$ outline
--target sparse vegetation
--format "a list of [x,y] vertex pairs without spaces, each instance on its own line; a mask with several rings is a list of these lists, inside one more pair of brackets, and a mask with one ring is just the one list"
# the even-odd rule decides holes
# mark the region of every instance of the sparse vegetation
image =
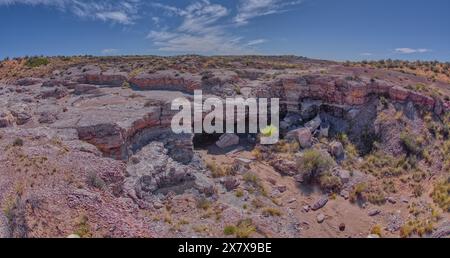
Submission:
[[421,237],[427,234],[428,234],[432,233],[434,229],[434,225],[432,221],[430,220],[411,220],[404,224],[400,229],[400,237],[405,238],[409,237],[415,234]]
[[27,59],[25,65],[31,68],[39,67],[44,65],[48,65],[50,62],[48,58],[44,57],[31,57]]
[[373,226],[371,230],[371,234],[377,235],[381,237],[382,237],[382,229],[380,225],[376,225],[374,226]]
[[23,146],[24,142],[21,138],[16,138],[13,142],[13,146],[18,147],[19,147]]
[[443,181],[437,182],[431,194],[431,196],[434,202],[446,212],[450,212],[450,176],[448,179]]
[[209,209],[211,205],[211,203],[208,199],[203,197],[203,198],[198,199],[197,202],[197,208],[205,210]]
[[236,234],[237,229],[236,228],[234,225],[229,225],[225,226],[224,230],[224,234],[227,235],[227,236]]
[[247,238],[251,236],[255,231],[256,229],[254,225],[253,226],[253,221],[250,219],[246,219],[239,221],[236,226],[236,231],[235,233],[237,238]]
[[275,208],[271,208],[269,207],[270,208],[265,208],[262,213],[265,216],[270,216],[274,217],[275,216],[281,216],[282,214],[283,213],[279,210]]
[[84,214],[80,216],[77,221],[76,224],[75,228],[76,228],[74,233],[82,238],[87,238],[92,237],[92,234],[91,229],[87,215]]
[[422,155],[423,149],[423,141],[421,137],[417,135],[413,135],[407,132],[403,132],[402,134],[401,132],[400,139],[402,144],[405,149],[406,152],[410,155]]
[[333,162],[332,158],[326,155],[315,149],[309,149],[304,152],[302,156],[297,163],[297,167],[299,172],[303,175],[303,179],[309,182],[316,180],[322,175],[327,173],[331,168],[334,162]]
[[89,186],[92,187],[102,190],[106,185],[105,181],[94,172],[89,172],[87,176],[87,180],[86,181]]
[[376,205],[380,205],[385,203],[386,199],[383,191],[382,190],[367,183],[359,183],[354,186],[351,191],[349,196],[351,202],[369,202]]

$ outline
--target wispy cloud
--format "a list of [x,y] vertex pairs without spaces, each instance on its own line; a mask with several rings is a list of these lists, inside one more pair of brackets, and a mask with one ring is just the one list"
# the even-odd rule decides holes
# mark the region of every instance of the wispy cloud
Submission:
[[417,49],[409,48],[396,48],[394,51],[397,53],[402,54],[406,54],[423,53],[429,52],[431,51],[430,49],[422,48]]
[[248,46],[252,46],[262,44],[268,41],[265,39],[255,39],[257,40],[252,40],[247,43],[246,45]]
[[19,4],[36,6],[41,5],[50,6],[62,11],[68,11],[79,17],[90,19],[94,19],[127,25],[129,24],[133,24],[138,17],[138,8],[140,4],[141,0],[127,0],[123,1],[101,0],[97,1],[91,0],[0,0],[0,5],[15,5]]
[[110,48],[105,48],[107,49],[103,49],[101,52],[102,54],[107,55],[117,54],[119,51],[118,49]]
[[294,1],[272,0],[240,0],[238,8],[238,14],[233,18],[234,22],[238,25],[243,25],[248,23],[252,19],[258,17],[287,11],[289,7],[300,4],[303,1],[299,0]]
[[365,52],[360,54],[362,56],[371,56],[374,54],[369,52]]
[[153,5],[155,7],[165,11],[167,16],[177,17],[181,20],[179,24],[173,27],[166,27],[160,30],[153,30],[148,34],[148,38],[152,40],[154,45],[161,51],[180,52],[191,52],[209,54],[207,53],[224,54],[238,54],[255,52],[249,46],[259,44],[261,40],[252,42],[244,43],[242,37],[234,34],[229,31],[230,24],[226,25],[224,19],[230,16],[230,10],[219,4],[212,3],[208,0],[200,0],[190,4],[184,8],[175,7],[158,3]]

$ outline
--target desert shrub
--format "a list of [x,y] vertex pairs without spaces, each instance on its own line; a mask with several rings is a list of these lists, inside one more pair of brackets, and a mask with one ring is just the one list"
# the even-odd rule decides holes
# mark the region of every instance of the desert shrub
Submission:
[[123,90],[124,89],[128,89],[132,87],[131,86],[129,82],[125,81],[124,81],[121,86]]
[[49,64],[50,62],[48,58],[42,57],[30,57],[32,58],[28,58],[25,64],[27,66],[31,68],[33,68]]
[[299,143],[296,141],[292,142],[288,142],[284,140],[280,140],[276,145],[276,151],[282,153],[294,153],[298,151],[300,147]]
[[257,147],[256,147],[252,150],[251,154],[252,152],[252,155],[256,160],[261,161],[263,160],[263,155],[261,149]]
[[253,224],[253,221],[250,219],[245,219],[240,221],[239,221],[236,227],[236,231],[235,233],[237,238],[247,238],[249,237],[255,232],[256,228]]
[[373,226],[371,230],[371,234],[377,235],[381,237],[382,235],[382,229],[380,225],[376,225],[374,226]]
[[422,195],[424,191],[424,189],[422,185],[420,184],[415,184],[412,186],[413,190],[413,194],[416,198],[422,196]]
[[431,196],[434,202],[445,211],[450,212],[450,176],[447,180],[439,182],[435,185],[432,194],[431,192]]
[[319,177],[319,184],[321,189],[326,191],[337,192],[341,189],[342,185],[341,179],[339,177],[335,176],[332,175],[328,173]]
[[366,156],[361,164],[358,165],[360,170],[366,173],[374,175],[378,177],[388,177],[397,176],[402,174],[411,168],[409,161],[405,156],[395,157],[388,155],[382,151],[376,151]]
[[89,186],[92,187],[99,189],[103,189],[106,185],[105,181],[94,172],[90,172],[87,176],[87,180],[86,181]]
[[276,216],[280,216],[282,215],[281,211],[275,208],[265,208],[262,213],[265,216],[272,216],[272,217]]
[[18,147],[23,146],[24,142],[21,138],[16,138],[13,142],[13,146]]
[[227,175],[227,170],[224,168],[218,165],[214,162],[207,162],[206,166],[211,172],[212,177],[215,178],[219,178],[223,177]]
[[394,181],[390,180],[384,180],[383,183],[383,189],[385,192],[392,193],[396,193],[397,191]]
[[349,139],[346,133],[341,133],[336,136],[336,140],[342,143],[344,146],[346,152],[349,157],[350,158],[354,158],[360,156],[356,147]]
[[264,187],[261,180],[256,174],[249,172],[248,172],[243,175],[243,180],[248,184],[252,186],[257,190],[263,195],[267,195],[266,189]]
[[77,223],[76,224],[76,228],[74,233],[82,238],[87,238],[92,237],[91,227],[90,226],[88,218],[86,215],[81,215],[78,219]]
[[244,194],[243,190],[239,188],[239,189],[236,190],[235,195],[236,197],[240,198],[244,196]]
[[317,180],[320,176],[328,172],[331,168],[334,162],[333,162],[332,158],[324,154],[317,150],[313,149],[309,149],[304,152],[302,157],[298,160],[297,165],[298,171],[303,175],[303,179],[310,182]]
[[385,203],[386,202],[386,198],[384,192],[380,189],[376,188],[374,189],[370,189],[367,193],[366,191],[367,201],[369,202],[376,205],[381,205]]
[[423,150],[422,141],[421,143],[420,137],[411,134],[406,132],[402,132],[400,136],[400,140],[403,147],[408,154],[409,155],[421,155]]
[[225,226],[224,230],[224,234],[228,236],[230,235],[234,235],[236,232],[236,227],[233,225],[229,225]]
[[402,238],[406,238],[411,236],[415,234],[421,237],[427,234],[431,234],[433,232],[434,228],[433,222],[430,220],[411,220],[404,224],[400,229],[400,235]]
[[197,208],[201,209],[206,210],[211,206],[211,202],[206,198],[203,197],[197,200]]
[[360,183],[356,185],[355,185],[350,192],[350,201],[353,202],[359,201],[362,202],[369,202],[376,205],[380,205],[385,203],[385,197],[384,193],[381,189],[377,188],[371,186],[366,183]]
[[10,233],[14,238],[26,238],[28,234],[29,228],[25,216],[25,209],[26,209],[24,201],[21,200],[20,196],[16,195],[12,195],[3,200],[5,203],[1,203],[3,212],[7,219]]

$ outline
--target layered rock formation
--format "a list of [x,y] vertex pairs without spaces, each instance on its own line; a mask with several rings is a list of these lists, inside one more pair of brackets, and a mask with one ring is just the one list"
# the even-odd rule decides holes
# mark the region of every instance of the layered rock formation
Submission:
[[132,86],[140,90],[171,90],[192,93],[196,90],[201,89],[201,78],[199,75],[187,74],[181,74],[174,71],[159,71],[151,74],[142,73],[130,79],[129,81]]
[[409,101],[416,105],[431,111],[435,111],[438,116],[443,112],[438,106],[441,105],[440,100],[435,99],[426,95],[400,87],[394,85],[381,80],[366,80],[351,78],[347,78],[340,76],[317,75],[313,76],[297,76],[285,75],[278,79],[272,86],[271,90],[278,89],[280,92],[280,96],[287,106],[287,110],[291,112],[299,112],[299,102],[306,99],[319,100],[324,103],[339,106],[358,106],[366,104],[372,96],[382,96],[398,102],[405,103]]

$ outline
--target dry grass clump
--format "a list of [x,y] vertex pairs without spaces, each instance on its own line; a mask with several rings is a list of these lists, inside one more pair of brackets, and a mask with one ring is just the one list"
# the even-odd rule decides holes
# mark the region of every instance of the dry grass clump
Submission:
[[446,212],[450,212],[450,176],[447,180],[441,181],[436,183],[434,187],[432,194],[431,192],[431,197],[436,204]]
[[400,229],[400,237],[405,238],[409,237],[415,234],[421,237],[427,234],[431,234],[432,233],[434,229],[434,225],[432,221],[427,219],[428,220],[423,220],[415,219],[417,220],[413,220],[409,221],[403,225]]
[[376,205],[381,205],[385,203],[386,199],[384,191],[377,187],[371,185],[367,183],[359,183],[354,186],[350,192],[349,198],[351,202],[369,202]]

